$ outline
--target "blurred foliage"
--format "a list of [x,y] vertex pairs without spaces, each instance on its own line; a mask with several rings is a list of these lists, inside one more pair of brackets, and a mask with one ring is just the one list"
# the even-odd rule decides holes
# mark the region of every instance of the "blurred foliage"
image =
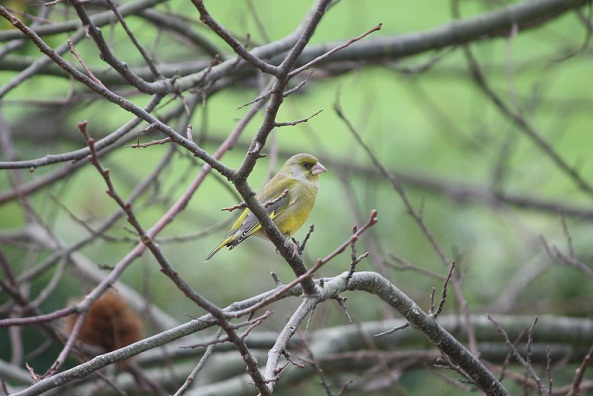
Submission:
[[[322,176],[317,204],[307,224],[316,224],[305,255],[307,265],[331,252],[350,235],[352,226],[363,222],[371,209],[379,209],[379,223],[357,243],[359,254],[374,244],[380,248],[380,261],[364,260],[358,270],[379,270],[426,310],[432,287],[440,291],[441,280],[391,268],[398,258],[443,276],[448,272],[417,225],[407,214],[400,197],[381,176],[332,108],[338,102],[361,136],[385,166],[400,177],[413,206],[422,212],[424,222],[449,259],[457,262],[470,312],[483,313],[492,307],[521,270],[539,260],[548,262],[543,270],[521,290],[509,311],[534,315],[553,313],[590,317],[593,294],[589,279],[573,268],[548,260],[541,238],[567,252],[567,238],[559,211],[541,211],[489,201],[491,191],[591,210],[592,195],[584,193],[483,94],[472,79],[461,48],[356,67],[344,74],[321,79],[317,70],[299,91],[285,99],[277,121],[295,121],[323,111],[306,123],[275,129],[266,150],[272,157],[260,161],[248,181],[257,190],[290,154],[305,152],[315,154],[330,171]],[[510,107],[527,119],[558,154],[587,181],[592,184],[593,66],[587,33],[575,12],[513,37],[475,42],[471,46],[489,83]],[[240,201],[220,176],[210,174],[182,214],[157,238],[170,262],[194,289],[221,307],[275,287],[269,272],[276,272],[285,283],[295,277],[268,241],[249,240],[231,252],[223,251],[205,265],[202,261],[224,234],[233,215],[219,210]],[[32,159],[86,147],[75,123],[88,119],[92,137],[104,137],[130,119],[128,112],[93,95],[66,77],[36,76],[9,93],[0,103],[20,159]],[[311,43],[343,42],[382,22],[382,29],[371,36],[385,36],[427,30],[453,20],[448,1],[421,1],[338,1],[325,16]],[[91,229],[119,208],[105,193],[105,184],[94,168],[89,165],[29,198],[35,211],[63,244],[75,243]],[[309,6],[308,2],[254,0],[245,2],[206,2],[213,16],[241,40],[257,45],[284,37],[295,29]],[[257,96],[256,81],[229,87],[208,97],[204,108],[198,108],[192,119],[194,139],[212,153],[249,109],[242,106]],[[184,191],[203,163],[178,147],[161,175],[134,205],[142,226],[149,229]],[[135,150],[128,145],[163,138],[154,131],[123,141],[102,160],[110,170],[116,188],[124,198],[147,176],[170,148],[163,144]],[[203,314],[160,273],[154,259],[147,254],[124,272],[121,281],[151,298],[152,302],[180,321]],[[181,35],[166,34],[143,18],[127,18],[133,32],[158,61],[193,61],[197,56]],[[138,242],[122,217],[112,229],[79,251],[99,266],[113,267]],[[67,298],[87,293],[93,285],[79,282],[75,269],[67,267],[62,284],[40,308],[46,313],[64,307]],[[589,264],[593,255],[590,216],[565,218],[576,255]],[[14,274],[35,266],[52,252],[0,242]],[[392,315],[375,297],[356,294],[348,299],[349,312],[355,321],[377,320]],[[118,56],[133,67],[143,63],[119,25],[102,29]],[[161,11],[186,15],[192,26],[222,49],[227,46],[198,21],[198,14],[189,2],[174,0],[158,6]],[[0,205],[0,234],[15,230],[26,224],[25,212],[17,200]],[[235,148],[223,157],[224,164],[238,168],[262,119],[261,114],[252,121]],[[348,322],[339,307],[328,305],[312,319],[314,329]],[[275,315],[261,326],[267,330],[279,330],[298,302],[290,301],[274,304]],[[461,17],[478,14],[514,2],[460,1]],[[399,386],[410,394],[424,395],[426,373],[414,372],[401,378]],[[105,69],[91,40],[84,40],[75,47],[93,70]],[[319,276],[336,276],[349,268],[349,256],[344,254],[321,269]],[[461,200],[454,193],[461,184],[483,191],[483,198]],[[36,180],[60,165],[54,165],[21,174],[25,181]],[[31,283],[29,294],[34,297],[48,284],[51,272]],[[0,191],[10,191],[15,171],[1,170]],[[7,359],[7,329],[0,329],[1,359]],[[420,178],[452,189],[451,195],[417,182]],[[15,72],[4,69],[0,58],[0,86],[15,76]],[[29,43],[18,54],[35,57],[39,51]],[[218,225],[204,236],[176,241],[179,237],[195,234]],[[160,115],[179,103],[178,97],[156,111]],[[72,11],[56,5],[64,20],[75,17]],[[46,38],[54,46],[62,44],[66,34]],[[42,336],[27,329],[27,336],[35,346]],[[143,106],[148,98],[134,93],[130,99]],[[51,363],[38,356],[29,361],[38,367]],[[445,309],[456,313],[460,306],[451,298]],[[306,392],[317,392],[319,387],[309,384]],[[65,104],[73,93],[78,102]],[[307,226],[296,235],[304,239]],[[65,59],[77,63],[70,53]],[[179,130],[181,122],[169,124]],[[0,293],[0,304],[8,300]],[[8,161],[3,151],[0,160]]]

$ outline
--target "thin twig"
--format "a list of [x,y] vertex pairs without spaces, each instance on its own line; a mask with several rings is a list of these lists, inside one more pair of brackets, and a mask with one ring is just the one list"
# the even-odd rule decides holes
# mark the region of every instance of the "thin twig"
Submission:
[[330,386],[324,371],[319,364],[316,358],[313,350],[304,333],[299,330],[298,332],[300,336],[301,341],[308,356],[307,362],[314,368],[318,375],[325,392],[329,396],[333,396],[334,394]]
[[515,358],[529,373],[532,378],[536,383],[540,394],[545,395],[549,395],[549,392],[545,385],[544,385],[531,364],[523,358],[514,345],[510,340],[506,332],[494,318],[490,315],[488,315],[488,319],[494,324],[498,332],[502,335],[505,340],[505,344],[509,347],[513,354]]
[[157,80],[164,79],[162,75],[155,64],[153,60],[144,49],[138,41],[133,33],[130,29],[115,3],[111,0],[107,0],[108,4],[110,5],[111,9],[124,29],[133,44],[138,50],[144,59],[144,60]]
[[411,263],[390,253],[389,256],[399,264],[399,265],[392,263],[388,261],[385,261],[385,264],[394,269],[400,271],[413,271],[422,275],[436,279],[444,282],[446,278],[444,275],[430,271],[421,267],[414,265]]
[[559,262],[575,268],[577,269],[587,276],[593,279],[593,270],[585,263],[579,260],[575,257],[568,257],[562,253],[555,247],[550,247],[545,239],[542,236],[541,240],[545,251],[550,258]]
[[200,14],[200,20],[211,28],[211,30],[224,40],[233,50],[238,56],[263,72],[274,75],[278,75],[279,72],[277,67],[269,64],[265,62],[249,52],[242,43],[232,36],[232,34],[216,21],[210,14],[206,8],[202,0],[192,0],[192,2]]
[[441,299],[437,308],[436,311],[432,312],[433,316],[435,319],[441,314],[445,304],[447,295],[447,287],[449,282],[453,275],[453,270],[454,272],[456,262],[452,261],[447,277],[445,280],[442,288]]
[[290,78],[309,68],[322,60],[329,58],[332,54],[349,46],[367,36],[372,33],[381,29],[382,27],[382,23],[379,23],[378,25],[364,33],[354,38],[343,44],[328,51],[322,55],[316,58],[304,65],[294,70],[289,74],[289,78]]
[[138,143],[130,145],[126,145],[125,147],[138,148],[146,148],[155,145],[161,145],[166,144],[172,142],[171,138],[167,137],[159,140],[153,140],[147,143]]
[[289,122],[275,122],[275,127],[292,126],[298,125],[298,124],[307,122],[314,117],[321,113],[324,110],[320,110],[308,117],[293,121]]
[[403,324],[403,325],[395,327],[391,329],[374,335],[374,337],[379,337],[391,334],[395,332],[406,328],[410,326],[410,324],[408,323]]
[[345,297],[339,296],[335,298],[335,299],[338,304],[343,311],[350,324],[354,323],[353,322],[353,320],[350,314],[346,305],[347,298]]
[[298,248],[297,252],[300,256],[304,252],[306,245],[310,238],[315,228],[314,224],[311,224],[307,233],[305,237],[302,242]]
[[584,377],[586,371],[590,364],[593,357],[593,344],[583,359],[580,366],[575,370],[575,374],[572,382],[570,391],[567,394],[567,396],[577,396],[581,394],[580,390]]
[[83,68],[88,74],[89,77],[95,82],[105,89],[107,89],[103,83],[96,77],[92,71],[86,64],[79,53],[77,52],[71,39],[68,39],[67,42],[71,49],[71,53],[76,57]]
[[[258,326],[273,313],[270,311],[265,311],[262,315],[244,322],[232,325],[233,329],[239,329],[243,327],[248,326],[248,327],[240,336],[240,338],[244,339]],[[230,337],[221,338],[219,336],[208,342],[193,344],[189,346],[185,346],[180,348],[187,349],[193,349],[207,347],[214,345],[227,343],[231,341]]]

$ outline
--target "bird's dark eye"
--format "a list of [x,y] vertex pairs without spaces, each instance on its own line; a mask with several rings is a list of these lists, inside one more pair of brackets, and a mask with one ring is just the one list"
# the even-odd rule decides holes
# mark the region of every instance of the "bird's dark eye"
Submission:
[[303,162],[302,165],[304,168],[310,170],[313,166],[314,165],[310,162]]

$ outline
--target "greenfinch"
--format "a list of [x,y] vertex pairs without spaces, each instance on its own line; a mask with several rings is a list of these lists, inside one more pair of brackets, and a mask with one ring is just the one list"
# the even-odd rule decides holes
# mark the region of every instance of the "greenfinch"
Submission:
[[[280,170],[262,189],[256,196],[257,201],[264,206],[268,214],[282,233],[288,238],[292,237],[302,226],[310,215],[315,202],[319,186],[318,178],[320,174],[328,170],[313,156],[308,154],[297,154],[287,160]],[[233,225],[225,238],[208,256],[205,261],[209,260],[213,255],[226,246],[232,249],[252,235],[266,237],[257,218],[249,209],[245,209]]]

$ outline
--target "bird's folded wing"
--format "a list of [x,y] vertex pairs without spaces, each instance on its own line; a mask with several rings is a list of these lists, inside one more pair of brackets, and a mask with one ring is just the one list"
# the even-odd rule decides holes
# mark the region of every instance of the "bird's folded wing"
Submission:
[[[291,194],[289,192],[287,195],[281,198],[265,207],[266,211],[272,220],[273,220],[285,211],[289,207],[297,201],[291,198]],[[236,243],[237,244],[261,229],[261,225],[259,221],[253,213],[249,212],[242,224],[240,228],[242,232]],[[262,205],[275,200],[282,195],[285,189],[283,188],[278,195],[269,199],[264,199],[265,197],[257,198]],[[286,181],[290,183],[290,179]]]

